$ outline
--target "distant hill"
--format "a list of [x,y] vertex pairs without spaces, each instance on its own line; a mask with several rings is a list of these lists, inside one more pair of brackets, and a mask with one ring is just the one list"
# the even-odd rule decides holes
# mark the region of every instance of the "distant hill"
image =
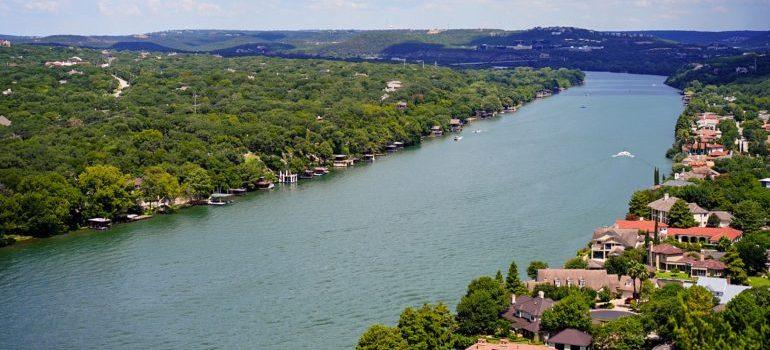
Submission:
[[708,61],[703,64],[691,64],[679,70],[667,79],[667,84],[679,88],[684,88],[692,82],[696,80],[704,84],[714,84],[719,85],[743,81],[750,81],[762,77],[770,76],[770,56],[764,55],[747,54],[741,56],[716,58]]
[[713,58],[738,55],[749,51],[770,52],[770,32],[750,31],[708,32],[686,31],[644,31],[608,32],[569,27],[540,27],[527,30],[509,31],[494,29],[410,30],[338,30],[270,31],[203,30],[175,30],[127,36],[90,36],[60,35],[44,37],[24,37],[4,36],[15,43],[75,46],[123,50],[201,52],[230,56],[265,55],[292,57],[313,57],[350,60],[419,61],[464,67],[501,66],[563,67],[596,70],[669,75],[688,63],[701,63]]

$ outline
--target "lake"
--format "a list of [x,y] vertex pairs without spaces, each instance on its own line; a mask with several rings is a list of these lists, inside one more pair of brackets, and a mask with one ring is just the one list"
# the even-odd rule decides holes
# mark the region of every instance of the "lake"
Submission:
[[[522,271],[535,258],[559,266],[590,240],[592,230],[624,216],[632,191],[652,185],[654,166],[670,169],[664,154],[673,141],[673,126],[683,107],[677,91],[662,84],[665,77],[596,72],[587,74],[586,84],[530,104],[513,113],[468,125],[458,142],[446,136],[377,160],[374,164],[342,170],[318,179],[238,198],[238,202],[228,207],[198,207],[101,232],[83,231],[0,250],[0,348],[98,349],[175,348],[334,349],[354,347],[359,335],[372,323],[395,324],[402,308],[441,301],[454,308],[471,278],[504,271],[514,257]],[[634,154],[636,158],[611,158],[624,149]]]

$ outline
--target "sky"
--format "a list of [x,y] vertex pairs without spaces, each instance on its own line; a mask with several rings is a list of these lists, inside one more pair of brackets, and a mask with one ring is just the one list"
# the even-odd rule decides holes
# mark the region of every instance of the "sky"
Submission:
[[711,31],[748,29],[755,30],[770,30],[770,0],[590,0],[578,1],[556,0],[426,0],[422,1],[404,0],[255,0],[42,0],[0,0],[0,34],[25,35],[77,34],[86,35],[136,34],[175,29],[289,30],[296,29],[370,29],[489,28],[513,30],[542,26],[572,26],[598,30],[629,30],[662,29],[705,30]]

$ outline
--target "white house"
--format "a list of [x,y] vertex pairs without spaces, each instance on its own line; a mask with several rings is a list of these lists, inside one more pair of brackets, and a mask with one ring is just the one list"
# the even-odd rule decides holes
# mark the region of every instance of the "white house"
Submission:
[[759,180],[762,187],[766,188],[770,188],[770,178],[767,178]]

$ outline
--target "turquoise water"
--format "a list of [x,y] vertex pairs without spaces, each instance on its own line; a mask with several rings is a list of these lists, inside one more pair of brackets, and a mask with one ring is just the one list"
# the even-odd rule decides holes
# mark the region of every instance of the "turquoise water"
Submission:
[[[426,141],[423,145],[378,160],[372,165],[346,169],[320,179],[248,196],[229,207],[199,207],[102,232],[81,232],[0,250],[0,349],[241,348],[268,349],[304,348],[333,349],[353,347],[360,333],[373,322],[395,323],[402,308],[441,300],[454,307],[471,278],[505,269],[514,257],[522,270],[535,258],[557,267],[588,242],[593,229],[623,215],[632,190],[651,185],[653,166],[668,169],[664,153],[673,140],[673,125],[682,108],[678,92],[663,85],[664,77],[590,72],[585,85],[531,104],[514,113],[470,125],[456,143],[450,137]],[[610,157],[625,149],[638,156],[632,159]]]

